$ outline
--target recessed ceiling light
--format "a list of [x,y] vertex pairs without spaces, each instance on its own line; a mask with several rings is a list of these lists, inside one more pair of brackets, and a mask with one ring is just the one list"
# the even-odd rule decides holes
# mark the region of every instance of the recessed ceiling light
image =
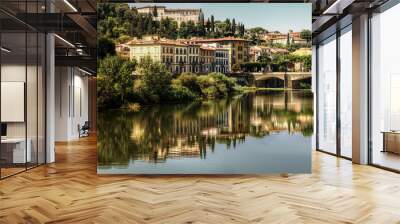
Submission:
[[53,35],[58,38],[58,39],[62,41],[68,45],[74,48],[76,47],[76,46],[62,37],[56,34]]
[[78,67],[78,71],[79,70],[84,73],[90,76],[93,75],[93,74]]
[[64,1],[73,11],[78,12],[78,11],[68,0],[64,0]]
[[1,47],[1,49],[0,47],[1,51],[3,51],[7,53],[10,53],[12,51],[4,47]]

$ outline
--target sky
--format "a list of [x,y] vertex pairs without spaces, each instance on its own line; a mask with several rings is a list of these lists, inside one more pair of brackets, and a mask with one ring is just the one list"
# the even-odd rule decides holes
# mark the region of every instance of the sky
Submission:
[[[166,6],[168,8],[201,8],[204,14],[206,19],[214,14],[215,20],[224,20],[227,18],[235,18],[236,22],[244,23],[246,28],[261,27],[270,31],[279,31],[285,33],[290,29],[294,31],[300,31],[303,29],[307,29],[311,30],[312,16],[310,3],[290,3],[286,4],[282,3],[157,3],[156,5]],[[141,7],[150,5],[154,5],[154,3],[129,3],[133,7]]]

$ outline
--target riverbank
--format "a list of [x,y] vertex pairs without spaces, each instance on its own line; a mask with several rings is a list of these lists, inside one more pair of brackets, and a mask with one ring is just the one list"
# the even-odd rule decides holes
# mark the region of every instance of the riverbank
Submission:
[[247,92],[264,91],[311,91],[309,92],[313,91],[310,89],[300,89],[282,88],[275,88],[257,87],[251,87],[243,86],[239,88],[242,92]]
[[99,108],[99,111],[114,110],[123,109],[132,112],[139,112],[142,108],[151,106],[164,105],[175,105],[184,104],[190,102],[216,101],[248,93],[264,92],[266,93],[271,92],[278,92],[293,91],[311,93],[312,89],[299,89],[277,88],[254,87],[241,86],[240,87],[236,87],[234,91],[230,94],[223,97],[212,98],[202,97],[198,96],[189,101],[164,101],[155,103],[133,102],[129,102],[124,105],[120,107],[110,108]]

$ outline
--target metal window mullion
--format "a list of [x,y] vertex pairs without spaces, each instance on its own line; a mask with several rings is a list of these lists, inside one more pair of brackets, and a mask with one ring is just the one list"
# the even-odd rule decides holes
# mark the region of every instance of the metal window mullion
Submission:
[[315,134],[316,142],[316,148],[318,151],[319,147],[319,108],[319,64],[319,44],[317,44],[316,47],[316,61],[315,59],[316,65],[315,67],[316,71],[316,77],[315,82],[316,80],[316,85],[315,98],[316,96],[315,112],[316,120],[315,118],[316,124],[316,136]]
[[337,156],[341,157],[341,110],[340,106],[341,100],[341,91],[340,87],[341,81],[341,67],[340,60],[341,62],[340,55],[340,41],[341,31],[338,29],[336,33],[336,152]]
[[[40,33],[36,32],[36,55],[37,59],[36,64],[36,166],[40,165],[39,164],[39,68],[39,34]],[[36,12],[39,13],[39,6],[38,8],[39,1],[36,1]]]
[[[25,95],[24,105],[25,109],[24,107],[25,128],[25,170],[27,170],[27,149],[28,145],[27,138],[27,134],[28,130],[27,125],[28,125],[27,118],[27,91],[28,85],[27,87],[28,75],[27,77],[28,69],[28,27],[26,23],[25,28],[25,86],[24,90],[25,90],[24,96]],[[27,0],[25,2],[25,21],[27,21]]]
[[367,162],[369,164],[373,164],[373,160],[372,135],[372,93],[372,65],[371,61],[372,51],[372,22],[371,24],[372,16],[372,11],[368,11],[367,40],[367,45],[368,49],[367,58],[367,67],[368,65],[367,74],[367,86],[368,84],[367,91],[367,117],[368,121],[367,126],[368,155]]

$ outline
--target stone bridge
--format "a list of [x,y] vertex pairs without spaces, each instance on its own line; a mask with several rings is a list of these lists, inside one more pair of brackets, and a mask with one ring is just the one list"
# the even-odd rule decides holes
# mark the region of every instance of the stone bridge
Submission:
[[227,74],[228,76],[233,77],[239,79],[246,79],[246,81],[250,84],[248,85],[262,86],[262,83],[266,82],[271,79],[280,80],[283,82],[283,87],[288,88],[292,88],[293,86],[293,82],[302,80],[311,79],[311,72],[250,72],[252,73],[249,72],[245,73],[231,73]]

